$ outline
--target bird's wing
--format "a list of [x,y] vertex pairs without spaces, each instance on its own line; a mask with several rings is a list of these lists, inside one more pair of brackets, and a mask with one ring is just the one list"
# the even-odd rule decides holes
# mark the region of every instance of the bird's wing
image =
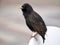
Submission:
[[38,33],[39,32],[45,33],[47,29],[45,24],[42,18],[40,18],[42,17],[38,15],[40,14],[38,14],[35,12],[29,16],[29,20],[31,24],[31,25],[34,29],[36,32],[36,29]]
[[40,35],[42,35],[40,34],[45,35],[46,30],[45,27],[42,22],[41,22],[34,20],[32,22],[31,20],[31,25],[35,31],[39,33]]
[[45,39],[45,35],[47,28],[46,30],[46,26],[42,18],[37,14],[34,15],[33,13],[30,17],[29,22],[30,20],[31,25],[35,31],[41,35],[43,39]]
[[35,31],[39,33],[41,36],[41,33],[44,37],[45,33],[45,26],[42,25],[42,23],[33,23],[35,22],[31,23],[31,24]]

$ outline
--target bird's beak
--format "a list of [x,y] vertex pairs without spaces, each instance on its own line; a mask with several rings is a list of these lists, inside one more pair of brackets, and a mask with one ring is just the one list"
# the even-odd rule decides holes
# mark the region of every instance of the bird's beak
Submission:
[[22,5],[20,8],[21,9],[23,9]]
[[23,7],[19,5],[16,5],[16,8],[19,9],[23,9]]

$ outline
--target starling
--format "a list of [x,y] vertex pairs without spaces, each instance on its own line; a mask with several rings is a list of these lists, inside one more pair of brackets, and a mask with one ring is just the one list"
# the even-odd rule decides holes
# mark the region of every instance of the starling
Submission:
[[26,3],[24,4],[23,4],[21,9],[23,13],[24,19],[25,17],[26,24],[32,32],[37,32],[43,39],[43,43],[45,39],[45,36],[47,29],[45,24],[42,18],[39,14],[34,11],[30,4]]

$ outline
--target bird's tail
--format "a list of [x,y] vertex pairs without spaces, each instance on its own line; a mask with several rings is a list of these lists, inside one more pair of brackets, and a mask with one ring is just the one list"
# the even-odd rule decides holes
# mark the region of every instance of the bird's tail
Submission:
[[43,38],[43,44],[45,41],[45,34],[41,33],[38,34]]

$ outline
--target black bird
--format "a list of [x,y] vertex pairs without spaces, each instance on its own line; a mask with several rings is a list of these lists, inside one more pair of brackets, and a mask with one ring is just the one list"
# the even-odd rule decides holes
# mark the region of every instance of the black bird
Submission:
[[31,6],[31,5],[28,4],[28,3],[24,3],[26,4],[23,4],[21,9],[25,18],[27,26],[29,27],[32,32],[36,32],[40,35],[41,35],[43,39],[43,43],[45,39],[45,36],[47,29],[45,24],[42,18],[39,14],[35,12]]

